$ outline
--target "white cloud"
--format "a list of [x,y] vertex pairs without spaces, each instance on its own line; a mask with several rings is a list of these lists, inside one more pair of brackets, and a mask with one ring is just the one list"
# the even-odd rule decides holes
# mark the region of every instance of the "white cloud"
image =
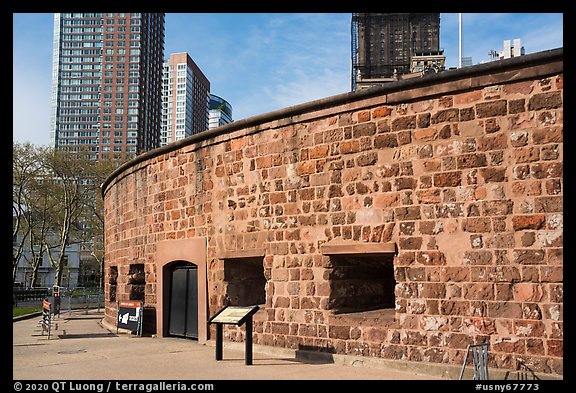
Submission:
[[224,98],[230,101],[234,109],[233,119],[237,120],[336,94],[342,93],[350,90],[350,16],[346,14],[272,14],[262,19],[260,24],[249,25],[242,37],[236,37],[236,47],[241,49],[228,54],[230,73],[214,76],[214,87],[219,86],[226,91],[221,91]]
[[350,83],[349,78],[343,78],[341,74],[334,70],[326,68],[313,74],[301,76],[263,89],[269,100],[275,107],[280,108],[297,105],[303,103],[350,91]]

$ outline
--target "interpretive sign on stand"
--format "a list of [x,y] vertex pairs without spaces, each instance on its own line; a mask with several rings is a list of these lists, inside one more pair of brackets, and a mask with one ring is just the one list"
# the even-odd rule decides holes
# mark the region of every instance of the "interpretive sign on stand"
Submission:
[[223,324],[233,324],[239,326],[246,324],[245,355],[245,365],[252,365],[253,361],[252,350],[252,344],[253,340],[252,335],[253,316],[259,309],[259,305],[254,306],[241,307],[239,306],[226,306],[219,310],[215,315],[210,318],[209,323],[212,324],[212,323],[216,324],[216,360],[222,360],[223,344]]
[[119,328],[130,330],[132,332],[136,332],[137,336],[141,336],[142,330],[142,321],[143,309],[141,301],[117,301],[117,334]]

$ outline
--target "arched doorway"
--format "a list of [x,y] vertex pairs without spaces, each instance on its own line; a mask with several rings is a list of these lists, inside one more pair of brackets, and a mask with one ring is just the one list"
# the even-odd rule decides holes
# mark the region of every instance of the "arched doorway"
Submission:
[[189,338],[198,339],[198,275],[197,266],[183,261],[179,261],[170,266],[170,285],[169,316],[168,329],[169,335]]
[[[171,299],[173,275],[173,271],[178,270],[187,266],[192,269],[196,267],[197,280],[191,280],[197,282],[197,336],[198,342],[203,344],[207,342],[208,338],[207,273],[207,264],[206,255],[207,245],[206,238],[195,238],[191,239],[180,239],[159,241],[156,245],[156,250],[154,257],[156,264],[156,322],[156,333],[161,337],[173,335],[170,331],[170,321],[172,304]],[[186,276],[190,283],[190,275],[195,273],[189,272],[180,272],[181,276]],[[189,294],[194,292],[188,289]]]

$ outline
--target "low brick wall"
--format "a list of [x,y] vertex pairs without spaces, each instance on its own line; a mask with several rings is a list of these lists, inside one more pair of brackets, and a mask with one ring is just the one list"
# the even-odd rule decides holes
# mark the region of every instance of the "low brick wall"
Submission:
[[[560,49],[389,84],[381,88],[336,96],[242,120],[147,153],[119,168],[105,183],[106,320],[114,321],[115,301],[139,297],[145,302],[145,329],[166,335],[166,299],[165,262],[159,263],[157,245],[186,244],[186,239],[205,239],[205,276],[206,290],[198,293],[210,316],[224,304],[261,303],[254,322],[254,342],[258,344],[391,359],[461,365],[468,344],[489,342],[491,367],[563,375],[563,53]],[[243,341],[243,328],[226,328],[226,340]],[[192,245],[189,260],[196,264]]]

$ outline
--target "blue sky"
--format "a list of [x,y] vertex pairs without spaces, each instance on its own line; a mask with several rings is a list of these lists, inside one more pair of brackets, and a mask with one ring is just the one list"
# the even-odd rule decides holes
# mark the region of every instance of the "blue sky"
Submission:
[[[170,53],[188,52],[210,81],[211,92],[229,101],[233,108],[233,119],[237,120],[317,99],[350,91],[350,32],[351,14],[318,14],[260,13],[216,14],[167,13],[165,29],[165,59]],[[49,13],[13,14],[13,138],[15,142],[29,142],[39,145],[49,144],[53,26],[53,15]],[[563,15],[558,13],[463,13],[463,56],[471,56],[474,64],[489,61],[489,50],[502,50],[503,40],[520,38],[527,54],[563,46]],[[447,67],[458,66],[458,13],[441,14],[441,30],[440,45],[445,51]]]

